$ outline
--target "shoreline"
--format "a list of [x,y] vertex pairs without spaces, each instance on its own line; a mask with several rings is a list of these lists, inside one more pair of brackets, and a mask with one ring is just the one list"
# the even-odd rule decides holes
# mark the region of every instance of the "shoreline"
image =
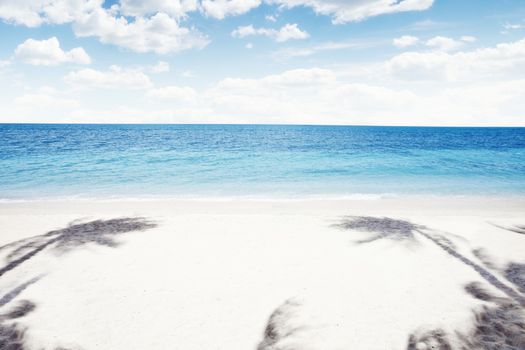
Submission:
[[0,215],[15,212],[19,210],[33,212],[50,213],[72,212],[76,210],[101,211],[111,211],[120,207],[124,210],[134,208],[149,211],[159,210],[162,214],[173,208],[207,212],[212,208],[218,212],[225,211],[239,211],[245,215],[252,211],[278,209],[292,212],[301,210],[314,211],[324,214],[332,213],[336,215],[347,210],[392,212],[396,213],[413,211],[426,212],[434,210],[443,214],[479,214],[480,210],[485,213],[492,211],[502,214],[525,214],[525,195],[495,196],[474,195],[470,196],[422,195],[406,195],[404,196],[378,197],[296,197],[281,198],[269,197],[264,198],[244,197],[198,197],[182,198],[178,197],[120,198],[86,198],[64,199],[60,198],[52,199],[31,199],[7,201],[0,201]]

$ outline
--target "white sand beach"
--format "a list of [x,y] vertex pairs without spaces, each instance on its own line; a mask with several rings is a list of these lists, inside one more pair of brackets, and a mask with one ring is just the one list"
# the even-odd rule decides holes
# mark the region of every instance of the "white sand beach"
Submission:
[[[525,349],[525,301],[525,198],[427,197],[410,197],[372,200],[176,200],[12,202],[0,204],[0,323],[5,349],[9,341],[13,349],[176,349],[193,350],[214,349],[237,350],[428,349],[476,349],[513,341],[508,349]],[[486,340],[475,331],[484,326]],[[493,321],[479,315],[501,317]],[[498,324],[506,329],[498,331]]]

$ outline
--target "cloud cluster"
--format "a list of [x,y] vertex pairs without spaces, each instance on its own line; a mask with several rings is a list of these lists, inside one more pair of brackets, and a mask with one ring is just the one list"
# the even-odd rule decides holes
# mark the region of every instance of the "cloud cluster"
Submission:
[[151,71],[154,73],[162,73],[169,72],[170,70],[170,66],[168,62],[163,61],[159,61],[157,64],[151,67]]
[[104,0],[2,0],[0,3],[0,18],[7,22],[30,27],[36,27],[45,24],[62,24],[71,22],[81,15],[102,7]]
[[414,36],[407,35],[405,35],[398,38],[393,39],[393,45],[399,48],[403,48],[415,45],[419,42],[419,38],[418,38]]
[[[334,23],[343,23],[363,20],[370,17],[391,13],[409,11],[418,11],[428,9],[435,0],[216,0],[120,0],[109,8],[104,7],[104,0],[1,0],[0,5],[0,19],[6,22],[31,27],[35,27],[45,24],[59,24],[72,23],[75,34],[80,37],[96,37],[103,43],[112,44],[138,52],[155,52],[161,54],[194,48],[203,48],[210,40],[196,28],[184,26],[183,22],[191,12],[199,12],[208,17],[223,19],[228,16],[241,15],[265,3],[283,8],[291,8],[301,6],[311,8],[318,14],[331,16]],[[278,31],[264,28],[256,30],[254,34],[267,35],[282,41],[308,37],[307,33],[302,31],[294,24],[283,27]],[[275,17],[269,16],[269,21],[275,21]]]
[[64,63],[68,63],[87,64],[91,63],[91,59],[84,49],[80,47],[75,48],[68,51],[61,49],[59,41],[56,37],[52,37],[46,40],[40,40],[28,39],[16,47],[15,52],[15,57],[24,62],[32,65],[55,66]]
[[435,0],[268,0],[268,2],[278,4],[284,7],[290,8],[298,6],[310,7],[318,14],[331,16],[333,23],[338,24],[361,21],[371,17],[392,13],[412,11],[421,11],[430,8]]
[[231,34],[234,37],[241,38],[258,35],[265,36],[273,38],[278,42],[284,42],[293,39],[305,39],[309,37],[308,33],[300,29],[297,24],[286,24],[278,30],[274,29],[266,28],[256,28],[251,25],[245,26],[241,26],[234,30]]
[[[33,107],[32,113],[28,106],[55,104],[63,109],[58,114],[69,121],[98,122],[206,122],[350,124],[393,125],[523,125],[523,113],[525,102],[525,39],[490,47],[451,53],[442,51],[407,52],[396,55],[387,61],[372,63],[367,67],[293,69],[256,78],[229,77],[200,89],[172,84],[157,86],[145,72],[152,71],[150,67],[132,69],[113,66],[109,70],[80,69],[67,74],[64,80],[75,89],[91,89],[82,94],[69,94],[50,90],[37,91],[18,98],[16,104],[24,117],[42,113],[42,108]],[[111,89],[109,110],[90,102],[90,98],[99,98],[92,93],[99,89]],[[76,102],[70,96],[75,96],[83,101]]]
[[11,23],[34,27],[44,24],[57,24],[72,23],[75,35],[79,37],[96,37],[103,43],[113,44],[128,49],[139,52],[155,52],[161,54],[193,48],[203,48],[209,41],[206,36],[195,29],[181,26],[180,21],[189,12],[197,9],[197,2],[193,0],[153,0],[149,1],[129,0],[122,0],[117,4],[108,9],[103,6],[104,0],[2,0],[0,4],[0,19]]
[[[465,45],[465,44],[475,42],[476,38],[472,36],[464,35],[466,36],[462,36],[458,39],[442,36],[436,36],[424,41],[424,45],[434,50],[443,51],[453,51],[458,49]],[[409,35],[404,35],[400,37],[393,39],[392,44],[399,48],[405,48],[417,45],[423,42],[417,37]]]
[[[18,113],[21,115],[33,115],[33,122],[45,122],[46,113],[52,113],[55,115],[65,115],[80,107],[79,101],[65,93],[48,86],[44,86],[34,91],[26,93],[15,98],[13,102],[13,108],[12,113]],[[45,119],[38,119],[41,115]]]
[[[313,9],[318,14],[331,16],[333,23],[338,24],[361,21],[371,17],[392,13],[412,11],[421,11],[430,8],[435,0],[202,0],[202,8],[206,14],[219,19],[224,18],[229,15],[237,15],[245,13],[254,8],[260,6],[262,2],[272,5],[277,5],[282,8],[305,7]],[[274,21],[276,17],[270,16],[266,19],[270,21]]]
[[65,82],[75,87],[79,87],[105,89],[117,88],[120,89],[143,89],[151,87],[152,83],[148,75],[145,74],[142,70],[134,69],[124,69],[121,67],[114,65],[107,71],[102,71],[88,68],[70,72],[64,78]]
[[470,81],[482,79],[509,78],[524,77],[525,67],[525,38],[516,42],[502,43],[492,47],[452,53],[441,51],[415,52],[406,52],[393,57],[386,64],[387,70],[397,78],[407,80],[428,80],[453,82],[458,81]]
[[80,37],[98,37],[101,42],[116,45],[138,52],[154,52],[161,54],[193,48],[202,48],[208,44],[209,40],[202,34],[196,30],[189,28],[181,27],[176,19],[164,13],[160,12],[150,17],[136,17],[134,21],[128,21],[124,16],[118,17],[114,16],[110,11],[99,8],[99,9],[83,15],[78,18],[73,27],[76,35]]
[[198,93],[192,88],[188,87],[170,86],[158,88],[156,89],[152,89],[147,93],[148,97],[174,102],[196,102],[198,97]]
[[260,5],[262,1],[260,0],[202,0],[201,7],[203,12],[208,16],[218,19],[223,19],[228,16],[239,15],[243,14]]

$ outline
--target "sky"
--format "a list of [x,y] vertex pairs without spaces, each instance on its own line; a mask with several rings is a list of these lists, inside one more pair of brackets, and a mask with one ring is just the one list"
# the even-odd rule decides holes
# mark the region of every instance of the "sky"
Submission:
[[367,125],[493,126],[525,126],[525,1],[519,0],[110,0],[0,0],[0,122],[65,123],[233,123]]

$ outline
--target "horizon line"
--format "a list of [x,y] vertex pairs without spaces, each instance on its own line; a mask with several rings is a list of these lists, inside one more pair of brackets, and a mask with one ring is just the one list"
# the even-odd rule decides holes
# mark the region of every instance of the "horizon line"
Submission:
[[274,123],[99,123],[83,122],[81,123],[73,122],[0,122],[0,125],[85,125],[109,125],[119,126],[146,125],[152,125],[159,126],[163,125],[170,126],[188,126],[192,125],[205,126],[207,125],[212,126],[315,126],[338,127],[381,127],[418,128],[525,128],[525,125],[388,125],[366,124],[310,124]]

